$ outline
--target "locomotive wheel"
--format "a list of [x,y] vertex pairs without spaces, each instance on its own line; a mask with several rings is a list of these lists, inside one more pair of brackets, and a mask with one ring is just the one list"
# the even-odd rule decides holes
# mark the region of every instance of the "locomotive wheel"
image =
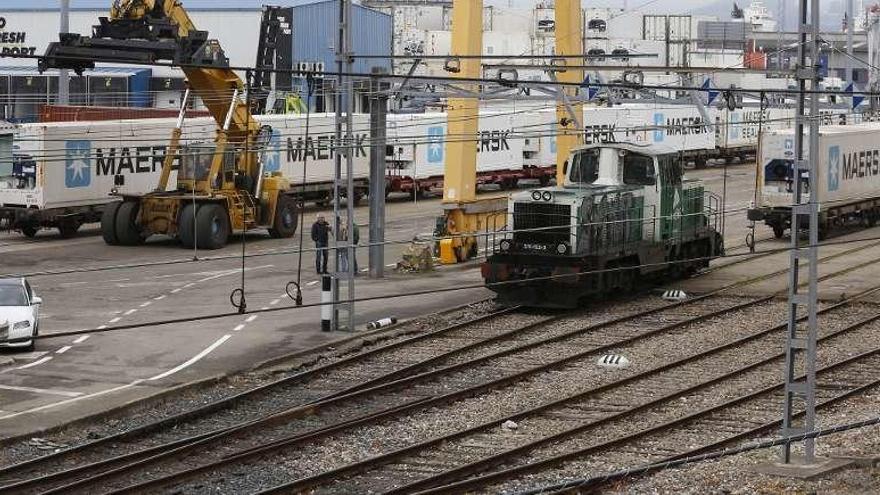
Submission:
[[101,229],[103,238],[108,245],[117,245],[119,242],[116,232],[116,217],[121,204],[120,202],[111,202],[106,205],[102,214],[101,221]]
[[186,203],[180,211],[178,221],[178,236],[184,248],[193,248],[195,244],[195,227],[197,207],[198,206],[191,203]]
[[212,250],[224,247],[227,243],[230,232],[230,225],[228,215],[224,208],[217,204],[205,204],[198,209],[196,217],[197,243],[200,248]]
[[276,205],[273,225],[269,230],[270,236],[274,238],[288,238],[294,235],[297,229],[298,223],[298,218],[295,200],[290,196],[280,194]]
[[117,239],[119,244],[129,246],[137,245],[143,242],[143,238],[136,222],[139,209],[139,203],[131,201],[126,201],[121,204],[117,212],[115,222]]

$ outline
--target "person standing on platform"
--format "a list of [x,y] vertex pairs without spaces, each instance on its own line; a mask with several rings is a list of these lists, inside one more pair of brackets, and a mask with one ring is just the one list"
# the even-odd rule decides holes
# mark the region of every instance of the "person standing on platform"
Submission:
[[329,237],[331,232],[331,228],[322,215],[318,215],[314,224],[312,225],[311,236],[316,248],[316,270],[318,274],[328,274],[327,270],[329,242]]
[[357,223],[353,223],[352,240],[353,265],[355,277],[359,272],[357,254],[357,247],[359,243],[359,238],[360,236],[359,231],[359,227]]
[[[337,251],[337,257],[339,264],[339,269],[340,273],[348,273],[349,268],[348,249],[347,247],[340,247]],[[339,231],[336,239],[344,246],[349,238],[347,224],[340,221],[337,222],[339,226]]]

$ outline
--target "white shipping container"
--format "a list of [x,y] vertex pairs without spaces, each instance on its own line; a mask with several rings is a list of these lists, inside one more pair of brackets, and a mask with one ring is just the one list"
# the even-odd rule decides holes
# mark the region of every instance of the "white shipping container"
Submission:
[[[20,160],[33,161],[36,165],[34,181],[27,183],[0,180],[0,206],[19,206],[43,209],[96,205],[111,201],[110,193],[115,188],[123,194],[143,194],[156,188],[165,154],[176,119],[144,119],[123,121],[24,124],[19,127],[15,139],[15,153]],[[264,172],[281,172],[295,184],[301,183],[304,176],[307,184],[330,182],[334,176],[335,152],[333,116],[329,114],[310,115],[309,138],[305,137],[305,115],[272,115],[255,117],[260,123],[273,127],[272,138],[264,156]],[[355,157],[355,178],[367,178],[369,169],[369,124],[367,115],[355,115],[353,152]],[[215,124],[212,118],[194,118],[185,121],[181,144],[212,143],[215,132]],[[124,186],[115,186],[117,175],[124,177]],[[172,177],[168,185],[173,188],[176,180]]]
[[[450,140],[474,139],[461,136],[452,136],[448,134],[446,113],[424,113],[426,114],[389,115],[387,144],[395,153],[389,159],[394,162],[391,166],[397,174],[419,179],[443,176],[445,168],[446,142]],[[518,127],[523,120],[520,114],[512,112],[481,112],[478,141],[472,144],[477,149],[477,172],[481,172],[522,169],[523,164],[524,132],[532,132]]]
[[762,110],[758,108],[745,108],[732,111],[725,109],[717,112],[716,120],[717,146],[723,149],[731,149],[747,147],[757,147],[759,132],[792,128],[794,123],[794,109],[778,108],[766,108]]
[[692,106],[661,106],[630,104],[612,107],[584,107],[585,144],[601,142],[623,142],[661,144],[683,151],[711,150],[715,148],[714,125],[705,121],[696,108]]
[[[880,197],[880,123],[864,123],[856,125],[820,127],[818,166],[817,177],[809,177],[808,187],[817,187],[818,197],[822,209],[870,198]],[[759,206],[766,208],[788,208],[793,204],[792,181],[792,168],[795,157],[795,134],[793,129],[769,131],[764,136],[758,170],[759,192]],[[808,147],[805,147],[805,158],[809,158]]]

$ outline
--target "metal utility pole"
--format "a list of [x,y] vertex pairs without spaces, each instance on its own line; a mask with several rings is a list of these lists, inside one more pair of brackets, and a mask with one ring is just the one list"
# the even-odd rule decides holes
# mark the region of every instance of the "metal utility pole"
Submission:
[[[785,437],[815,430],[815,404],[817,325],[817,265],[819,237],[817,179],[819,120],[818,95],[807,90],[818,90],[820,41],[819,34],[819,0],[799,0],[798,62],[795,72],[799,91],[795,127],[794,191],[792,208],[789,289],[789,310],[785,369],[784,412],[781,434]],[[815,439],[806,439],[804,443],[804,464],[813,464],[815,457]],[[804,264],[807,270],[808,286],[806,293],[799,291],[799,270]],[[784,444],[781,454],[781,461],[787,464],[791,462],[791,444]],[[799,401],[803,406],[803,418],[800,426],[793,423],[799,408],[795,406]],[[799,325],[799,308],[806,308],[807,324],[805,328]],[[800,236],[804,224],[808,225],[808,241],[806,245],[801,242]],[[804,131],[808,128],[808,156],[805,157]],[[808,188],[809,200],[803,203],[804,187]]]
[[373,96],[371,100],[370,125],[370,154],[369,230],[369,273],[371,278],[382,278],[384,274],[384,247],[385,203],[386,145],[386,135],[388,94],[381,90],[381,83],[374,79],[371,89]]
[[854,41],[854,0],[846,0],[846,51],[847,55],[846,60],[845,71],[846,83],[844,87],[850,83],[854,83],[853,78],[853,63],[854,49],[853,45]]
[[[67,105],[70,103],[69,94],[69,69],[59,69],[57,103],[60,105]],[[69,24],[69,4],[70,0],[61,0],[60,5],[60,20],[59,33],[67,33],[70,31]]]
[[[335,150],[334,213],[333,225],[334,231],[335,280],[333,291],[334,308],[332,322],[332,329],[341,330],[339,310],[346,312],[347,330],[353,331],[354,307],[354,291],[353,250],[350,240],[353,234],[353,204],[354,194],[353,181],[352,132],[353,88],[351,76],[343,76],[344,72],[350,74],[352,69],[350,20],[351,12],[351,0],[338,0],[338,16],[339,21],[336,53],[337,57],[337,76],[335,119]],[[346,160],[346,185],[345,189],[348,218],[346,220],[350,239],[340,243],[339,235],[342,225],[340,199],[343,185],[342,174],[342,159],[344,153]],[[348,256],[348,266],[345,275],[348,287],[348,302],[340,304],[339,281],[342,277],[340,259],[340,249],[345,249]],[[343,107],[346,115],[343,120]]]

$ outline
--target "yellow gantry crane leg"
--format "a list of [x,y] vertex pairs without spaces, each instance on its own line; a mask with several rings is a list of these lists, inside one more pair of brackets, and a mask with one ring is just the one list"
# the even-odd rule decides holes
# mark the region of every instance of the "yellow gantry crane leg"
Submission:
[[[480,233],[503,227],[506,208],[506,198],[476,199],[477,142],[479,126],[479,99],[475,97],[448,98],[443,202],[445,226],[445,233],[441,228],[437,231],[447,237],[439,241],[441,263],[450,264],[468,260],[476,254]],[[482,76],[481,59],[473,56],[482,52],[483,0],[453,0],[452,43],[449,65],[458,71],[452,71],[452,77],[467,78],[478,78]],[[479,91],[479,84],[463,82],[458,87],[475,93]],[[455,56],[468,56],[459,59]]]
[[[584,58],[571,56],[583,54],[583,19],[580,0],[555,0],[555,54],[564,59],[567,65],[584,66]],[[583,143],[583,105],[571,102],[571,110],[560,101],[557,107],[557,143],[556,170],[557,184],[561,186],[565,179],[564,164],[568,158],[571,150]],[[583,80],[583,69],[568,69],[557,73],[557,81],[565,83],[575,83],[580,84]],[[571,87],[559,88],[571,98],[575,97],[577,86]],[[571,112],[575,114],[576,118],[572,118]]]

